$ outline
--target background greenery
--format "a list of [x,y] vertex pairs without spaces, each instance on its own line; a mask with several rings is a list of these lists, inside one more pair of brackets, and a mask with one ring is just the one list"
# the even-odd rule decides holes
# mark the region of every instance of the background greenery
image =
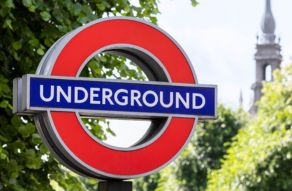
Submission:
[[291,127],[292,123],[292,64],[274,73],[274,82],[265,82],[263,90],[263,96],[258,104],[259,110],[257,116],[250,116],[241,110],[235,112],[222,106],[219,106],[218,119],[214,121],[210,121],[199,124],[195,135],[192,141],[188,147],[178,159],[169,167],[158,174],[147,177],[139,180],[136,187],[138,191],[143,190],[160,191],[165,190],[188,191],[278,191],[288,191],[292,190],[292,131]]
[[[94,19],[114,15],[122,15],[140,17],[156,24],[158,11],[157,0],[140,0],[136,6],[126,0],[21,0],[1,0],[0,5],[0,190],[32,191],[37,190],[97,190],[96,180],[81,177],[67,170],[52,157],[37,133],[32,119],[27,117],[20,117],[12,114],[12,79],[28,73],[34,73],[41,58],[49,47],[58,39],[68,32]],[[241,110],[235,111],[220,105],[218,111],[218,120],[202,122],[196,127],[196,133],[188,147],[178,159],[168,167],[156,174],[136,180],[134,184],[137,191],[201,191],[205,190],[216,191],[292,191],[292,133],[291,129],[292,119],[292,66],[289,66],[275,72],[275,81],[266,83],[264,87],[264,95],[259,104],[259,113],[255,119]],[[82,73],[82,76],[141,80],[147,79],[141,70],[125,58],[101,54],[91,60]],[[106,139],[106,133],[115,134],[110,129],[106,120],[84,120],[92,132],[101,139]],[[197,5],[197,1],[191,0],[192,5]]]
[[[139,0],[138,6],[134,6],[130,1],[124,0],[7,0],[0,0],[0,114],[0,190],[27,190],[31,191],[36,190],[52,190],[56,189],[73,190],[96,190],[96,181],[83,178],[76,175],[68,171],[57,162],[50,154],[47,149],[42,143],[31,118],[17,116],[12,114],[12,80],[25,74],[30,73],[35,73],[36,69],[41,58],[51,45],[62,36],[68,32],[88,22],[98,18],[115,15],[119,15],[141,17],[156,24],[156,16],[158,12],[157,4],[156,0]],[[99,57],[91,61],[88,66],[83,72],[83,75],[98,77],[106,77],[113,76],[113,70],[119,75],[115,78],[140,79],[144,80],[144,77],[139,69],[131,67],[131,63],[127,64],[126,59],[113,56],[99,55]],[[90,124],[92,132],[99,136],[99,138],[106,139],[105,134],[102,130],[100,121],[92,120]],[[110,132],[110,128],[105,129]]]
[[197,125],[195,134],[188,147],[183,152],[179,158],[167,169],[160,173],[137,180],[135,183],[136,190],[158,191],[167,190],[196,191],[204,191],[208,182],[207,176],[210,171],[214,169],[219,169],[221,166],[221,159],[226,154],[226,150],[230,147],[232,139],[237,134],[238,130],[246,124],[247,116],[241,109],[235,112],[230,109],[223,106],[224,105],[219,105],[218,110],[218,118],[215,120],[206,121],[202,122]]
[[292,190],[292,132],[291,128],[292,122],[292,65],[284,68],[280,71],[274,73],[275,82],[266,83],[263,90],[264,94],[259,103],[259,112],[257,118],[250,122],[246,128],[240,130],[227,152],[228,153],[223,161],[222,168],[214,171],[209,175],[210,183],[207,190],[246,191],[250,191],[255,190],[259,191],[278,190],[285,191]]

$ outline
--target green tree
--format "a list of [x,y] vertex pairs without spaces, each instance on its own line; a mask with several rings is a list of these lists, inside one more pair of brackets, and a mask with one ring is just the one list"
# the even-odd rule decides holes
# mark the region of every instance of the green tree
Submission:
[[[66,33],[86,23],[95,19],[112,15],[120,15],[127,16],[142,17],[156,24],[156,16],[158,12],[157,4],[157,0],[140,0],[137,5],[128,0],[52,0],[48,1],[42,0],[2,0],[0,3],[0,114],[0,190],[53,190],[56,188],[62,188],[65,190],[85,190],[95,183],[93,180],[79,181],[84,179],[68,171],[57,162],[50,154],[47,149],[42,143],[40,138],[36,131],[32,119],[27,117],[20,117],[12,114],[12,81],[15,77],[19,77],[28,73],[35,73],[36,68],[41,58],[49,47],[58,39]],[[83,71],[84,76],[90,70],[92,76],[106,77],[114,74],[110,72],[114,70],[121,74],[120,78],[126,77],[136,79],[144,79],[140,70],[131,68],[127,62],[122,58],[100,55],[98,59],[89,63],[89,67]],[[95,131],[102,137],[103,133],[98,130]]]
[[229,147],[232,139],[243,126],[245,125],[247,116],[242,110],[236,112],[221,105],[218,108],[218,118],[214,120],[200,122],[196,127],[196,130],[194,136],[189,145],[183,152],[181,156],[175,161],[175,163],[158,174],[156,174],[146,177],[140,179],[135,182],[135,187],[137,191],[158,191],[169,190],[192,191],[201,191],[205,190],[207,183],[207,178],[208,172],[212,169],[219,169],[221,165],[221,161],[226,153],[226,151]]
[[157,189],[159,185],[159,181],[161,177],[161,175],[160,173],[156,173],[145,177],[143,177],[135,181],[134,182],[134,187],[136,191],[153,191]]
[[231,191],[266,191],[275,190],[288,191],[292,190],[292,129],[291,130],[292,121],[292,65],[274,72],[274,82],[264,83],[263,94],[264,94],[258,105],[260,109],[255,120],[251,121],[247,128],[241,129],[232,145],[228,151],[228,155],[226,156],[221,169],[213,171],[209,177],[209,184],[207,190],[214,191],[218,190]]
[[221,161],[226,153],[226,151],[230,146],[233,137],[237,134],[238,130],[244,126],[246,122],[246,114],[241,110],[235,112],[230,109],[220,105],[218,108],[218,118],[215,120],[206,121],[199,123],[196,129],[194,137],[191,142],[187,149],[183,152],[182,156],[176,161],[174,169],[176,176],[178,186],[179,190],[186,191],[201,191],[205,190],[207,183],[207,176],[209,171],[213,169],[219,169],[221,165]]

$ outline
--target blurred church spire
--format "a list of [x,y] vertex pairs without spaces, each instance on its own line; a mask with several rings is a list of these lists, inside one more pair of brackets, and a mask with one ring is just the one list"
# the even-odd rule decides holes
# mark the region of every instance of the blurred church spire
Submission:
[[275,41],[276,37],[275,33],[276,25],[275,19],[272,12],[271,0],[265,0],[265,6],[264,15],[261,22],[261,28],[262,32],[257,39],[255,59],[256,63],[255,67],[256,67],[255,81],[252,86],[252,89],[254,93],[253,102],[251,107],[249,111],[252,115],[256,115],[257,111],[257,103],[260,99],[262,95],[262,88],[263,82],[269,79],[273,79],[272,75],[273,71],[279,68],[282,60],[281,51],[281,47],[279,43]]
[[276,23],[272,12],[271,5],[271,0],[266,0],[265,11],[262,20],[261,24],[262,36],[261,41],[262,39],[262,43],[273,43],[275,40],[275,35]]
[[242,89],[240,90],[239,103],[239,108],[243,108],[243,96]]

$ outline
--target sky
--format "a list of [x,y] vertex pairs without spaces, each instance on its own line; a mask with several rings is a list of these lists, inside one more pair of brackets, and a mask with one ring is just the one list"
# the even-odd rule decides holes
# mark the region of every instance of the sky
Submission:
[[[204,84],[214,84],[218,85],[218,96],[219,102],[231,107],[235,109],[239,107],[239,99],[241,90],[243,95],[243,105],[245,110],[248,110],[252,102],[252,98],[253,94],[250,88],[255,79],[255,64],[254,57],[256,40],[256,36],[261,34],[260,25],[264,10],[265,4],[265,0],[199,0],[199,5],[192,8],[190,0],[160,0],[159,7],[161,13],[158,15],[158,25],[172,36],[182,47],[189,57],[194,67],[199,83]],[[277,24],[276,33],[281,39],[283,61],[282,66],[292,61],[292,25],[291,21],[292,15],[292,0],[272,0],[272,10]],[[116,120],[112,120],[111,126],[118,136],[108,138],[106,142],[113,145],[128,146],[143,136],[149,123],[141,122],[133,122],[130,124]]]
[[[256,38],[257,34],[261,34],[260,23],[264,12],[265,0],[199,0],[199,4],[196,8],[191,6],[190,0],[161,0],[159,6],[161,14],[158,17],[158,25],[175,38],[184,49],[189,57],[195,69],[199,82],[203,84],[217,84],[219,92],[219,102],[234,108],[239,107],[239,101],[240,91],[242,91],[244,102],[244,108],[248,110],[252,102],[252,92],[250,88],[255,79],[255,62],[253,58],[255,51]],[[283,61],[283,65],[291,61],[292,49],[292,26],[289,18],[292,18],[292,0],[272,0],[272,10],[277,24],[276,33],[281,39]]]

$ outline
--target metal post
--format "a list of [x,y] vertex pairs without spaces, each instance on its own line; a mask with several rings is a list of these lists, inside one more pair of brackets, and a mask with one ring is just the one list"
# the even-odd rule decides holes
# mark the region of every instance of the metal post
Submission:
[[132,191],[132,182],[130,181],[121,181],[113,180],[109,180],[107,181],[103,181],[99,182],[98,187],[98,191]]

